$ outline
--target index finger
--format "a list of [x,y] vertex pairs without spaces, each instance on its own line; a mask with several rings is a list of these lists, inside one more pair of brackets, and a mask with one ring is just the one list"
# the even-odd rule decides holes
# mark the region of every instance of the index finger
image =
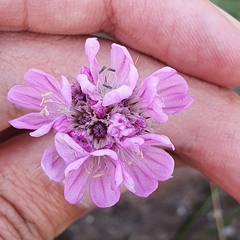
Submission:
[[0,30],[17,31],[25,30],[43,33],[58,34],[87,34],[95,32],[104,31],[121,42],[137,50],[154,57],[184,73],[215,83],[219,85],[229,86],[240,85],[240,79],[239,56],[240,54],[240,33],[238,27],[228,19],[228,15],[224,15],[208,1],[199,0],[195,1],[177,0],[147,1],[141,0],[137,1],[90,0],[86,1],[70,0],[61,1],[33,0],[29,1],[23,0],[0,0],[1,9]]

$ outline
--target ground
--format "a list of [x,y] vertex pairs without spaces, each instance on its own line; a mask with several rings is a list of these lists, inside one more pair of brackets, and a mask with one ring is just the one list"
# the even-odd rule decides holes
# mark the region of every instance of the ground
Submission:
[[[216,189],[211,191],[209,181],[197,171],[188,167],[181,167],[175,171],[173,178],[166,182],[161,183],[157,191],[147,198],[139,198],[128,192],[122,195],[120,202],[113,207],[106,209],[96,209],[86,215],[74,223],[61,235],[55,240],[216,240],[220,239],[218,234],[212,201],[212,191],[221,202],[221,211],[225,222],[221,232],[223,239],[234,240],[240,239],[240,220],[238,217],[240,214],[240,208],[237,202],[221,190]],[[217,221],[221,221],[221,217]]]

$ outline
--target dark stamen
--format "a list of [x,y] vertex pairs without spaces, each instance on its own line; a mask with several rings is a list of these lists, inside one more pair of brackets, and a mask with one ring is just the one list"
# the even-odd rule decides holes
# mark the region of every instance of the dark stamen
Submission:
[[100,74],[108,67],[104,66],[103,66],[101,70],[100,69],[99,74]]
[[112,87],[105,84],[103,84],[103,86],[109,89],[112,89]]
[[107,70],[109,71],[116,72],[116,70],[112,68],[108,68]]

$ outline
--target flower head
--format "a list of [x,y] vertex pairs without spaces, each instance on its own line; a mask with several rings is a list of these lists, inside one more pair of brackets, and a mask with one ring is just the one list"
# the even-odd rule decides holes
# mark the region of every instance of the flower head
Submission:
[[155,134],[151,126],[154,121],[163,122],[167,121],[168,115],[177,113],[189,106],[194,100],[187,94],[188,88],[186,81],[173,69],[168,67],[160,69],[144,80],[141,85],[137,88],[138,72],[129,53],[125,47],[112,43],[110,66],[99,66],[96,56],[100,47],[99,43],[95,37],[86,40],[85,50],[87,59],[89,63],[89,67],[84,66],[74,82],[70,84],[67,78],[63,77],[61,83],[49,75],[39,70],[30,70],[25,76],[25,81],[30,85],[13,87],[8,94],[8,99],[15,104],[35,110],[36,112],[25,115],[9,122],[15,127],[35,130],[31,136],[41,136],[53,128],[56,133],[54,140],[55,145],[46,149],[43,155],[41,165],[44,172],[54,181],[58,182],[65,181],[64,193],[66,200],[73,204],[78,203],[87,189],[94,203],[100,207],[108,207],[113,205],[120,199],[120,185],[124,184],[129,190],[138,196],[146,197],[156,189],[159,181],[165,181],[173,174],[174,160],[163,148],[175,149],[167,136]]

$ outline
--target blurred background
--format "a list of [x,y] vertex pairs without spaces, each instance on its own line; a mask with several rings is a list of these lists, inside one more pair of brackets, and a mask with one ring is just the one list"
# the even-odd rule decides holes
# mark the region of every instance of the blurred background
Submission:
[[[86,215],[74,223],[55,240],[236,240],[240,239],[240,205],[233,199],[223,191],[209,182],[205,177],[195,170],[188,167],[182,167],[175,170],[174,177],[168,181],[160,184],[158,190],[146,199],[135,197],[132,193],[128,192],[122,195],[120,202],[111,208],[105,209],[96,209]],[[229,13],[234,17],[240,20],[240,0],[213,0],[211,1]],[[235,90],[240,93],[240,87]]]

